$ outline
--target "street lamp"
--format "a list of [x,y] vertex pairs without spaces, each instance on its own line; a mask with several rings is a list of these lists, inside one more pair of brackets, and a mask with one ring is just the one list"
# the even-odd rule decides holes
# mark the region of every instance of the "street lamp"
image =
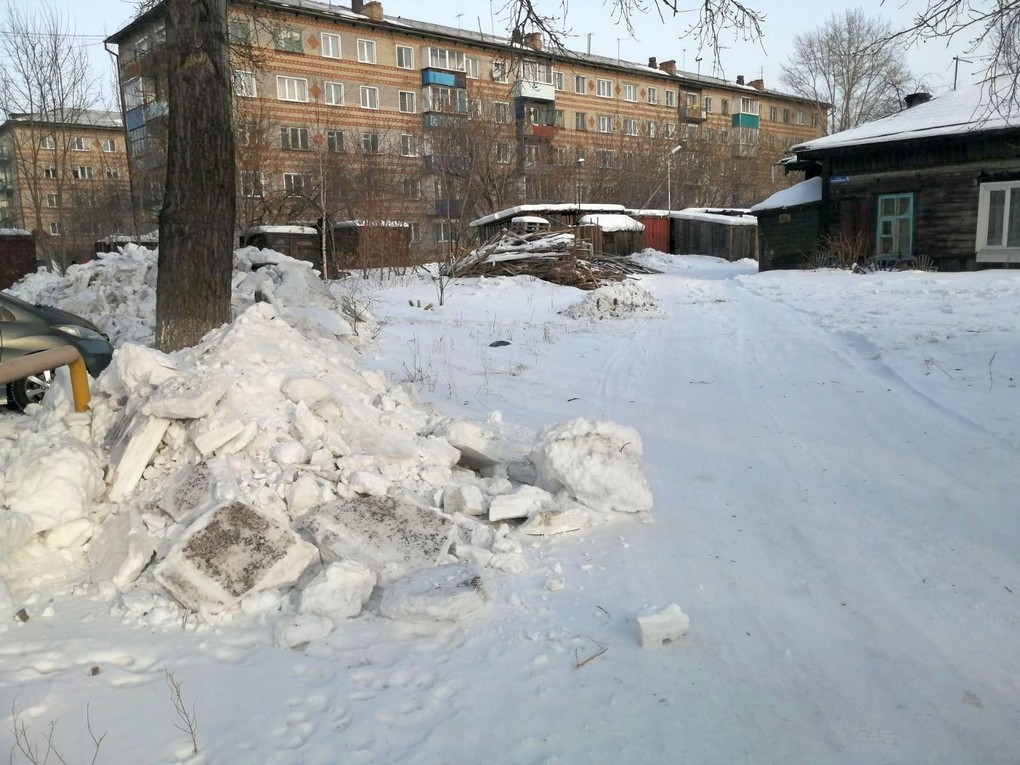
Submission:
[[585,158],[583,156],[577,158],[576,165],[576,195],[577,215],[577,219],[580,220],[581,179],[581,171],[585,162]]
[[673,155],[683,148],[682,145],[677,145],[671,149],[667,156],[667,213],[671,213],[671,164]]

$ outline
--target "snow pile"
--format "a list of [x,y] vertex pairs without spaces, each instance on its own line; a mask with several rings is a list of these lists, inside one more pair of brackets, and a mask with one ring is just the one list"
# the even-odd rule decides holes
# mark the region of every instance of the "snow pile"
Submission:
[[[125,616],[156,626],[179,624],[181,608],[196,612],[192,622],[271,618],[278,644],[291,647],[327,635],[335,623],[361,614],[377,584],[385,589],[378,612],[402,620],[461,620],[477,615],[486,602],[485,576],[528,571],[521,540],[591,527],[620,514],[647,513],[653,503],[640,465],[641,437],[620,425],[575,420],[545,429],[528,452],[485,426],[450,419],[418,398],[415,390],[361,368],[351,306],[336,300],[307,265],[267,250],[239,249],[233,283],[237,319],[209,333],[197,346],[170,355],[133,343],[123,344],[96,384],[89,414],[69,414],[66,397],[53,393],[28,426],[0,431],[0,583],[22,599],[41,587],[82,586],[113,601]],[[71,271],[66,278],[20,286],[45,303],[74,298],[78,308],[100,306],[92,286],[121,311],[120,337],[151,336],[153,253],[128,247],[120,264],[115,255]],[[125,262],[143,270],[145,278],[126,278],[121,292],[108,279],[127,270]],[[103,328],[110,317],[95,315]]]
[[636,281],[625,280],[601,287],[591,292],[580,302],[566,309],[565,313],[572,318],[584,319],[624,318],[634,316],[660,316],[662,312],[657,299]]

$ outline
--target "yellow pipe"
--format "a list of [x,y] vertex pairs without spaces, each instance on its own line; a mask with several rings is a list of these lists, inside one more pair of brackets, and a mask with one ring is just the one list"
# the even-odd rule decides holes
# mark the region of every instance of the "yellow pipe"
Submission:
[[81,413],[87,410],[90,400],[90,390],[89,386],[86,365],[80,355],[69,366],[75,411]]
[[72,346],[62,346],[56,348],[24,356],[9,362],[0,363],[0,383],[16,380],[65,365],[69,366],[71,377],[72,390],[76,412],[86,411],[90,401],[90,393],[86,366],[77,349]]

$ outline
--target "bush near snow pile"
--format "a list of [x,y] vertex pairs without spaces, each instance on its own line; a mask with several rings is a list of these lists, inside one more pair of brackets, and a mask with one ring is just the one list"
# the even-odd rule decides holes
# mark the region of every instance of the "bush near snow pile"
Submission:
[[641,439],[631,428],[579,419],[547,427],[530,447],[507,442],[487,427],[446,417],[408,385],[396,385],[360,366],[358,355],[367,335],[353,332],[353,306],[334,297],[307,264],[273,252],[247,248],[235,254],[234,321],[209,333],[198,346],[169,355],[151,349],[156,254],[130,247],[69,271],[65,278],[37,275],[16,286],[14,293],[74,310],[109,330],[118,348],[112,364],[95,383],[91,410],[76,416],[59,388],[24,418],[0,420],[0,608],[9,610],[33,591],[71,587],[102,595],[136,618],[154,625],[179,625],[185,608],[197,613],[192,623],[246,616],[274,619],[277,643],[289,647],[327,635],[337,622],[359,615],[377,584],[384,588],[378,612],[395,619],[460,621],[477,615],[486,603],[485,577],[528,570],[521,540],[591,527],[623,514],[648,513],[653,502],[641,468]]

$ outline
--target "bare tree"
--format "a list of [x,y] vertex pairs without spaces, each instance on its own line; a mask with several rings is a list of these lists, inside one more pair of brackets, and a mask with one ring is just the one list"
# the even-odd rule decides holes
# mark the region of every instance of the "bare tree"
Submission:
[[906,46],[905,41],[891,38],[892,30],[889,21],[867,17],[862,9],[849,9],[840,14],[834,14],[820,29],[794,37],[794,52],[781,70],[780,81],[794,93],[810,100],[830,103],[828,128],[830,132],[838,132],[897,111],[901,106],[903,96],[914,90],[912,75],[903,62]]
[[169,97],[167,173],[163,208],[160,213],[160,244],[157,288],[156,343],[161,350],[171,351],[195,344],[208,331],[231,320],[230,288],[235,216],[235,141],[231,115],[231,72],[228,53],[226,0],[166,0],[168,93]]

